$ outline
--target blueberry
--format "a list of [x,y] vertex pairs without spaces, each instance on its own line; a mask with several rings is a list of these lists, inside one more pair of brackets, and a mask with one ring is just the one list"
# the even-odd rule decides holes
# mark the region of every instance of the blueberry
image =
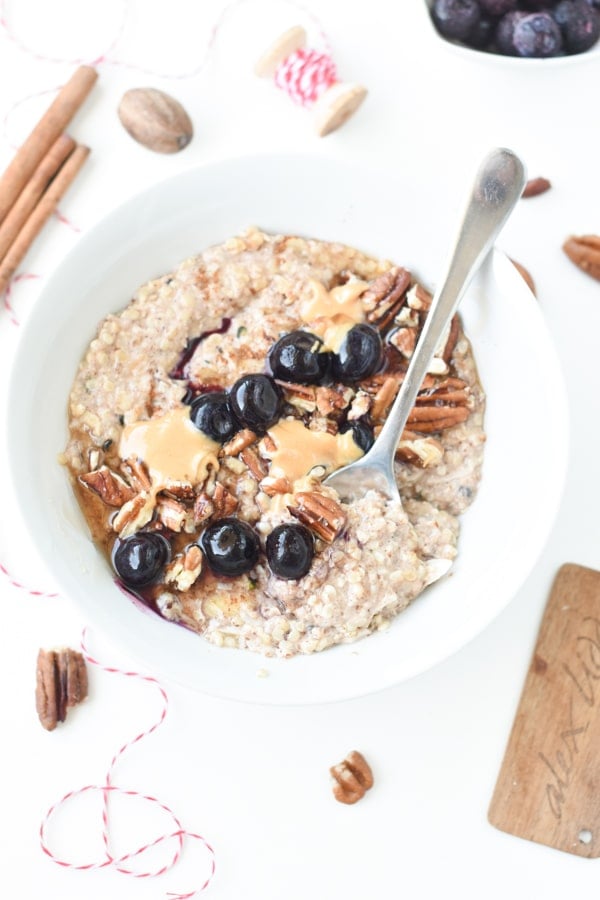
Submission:
[[514,44],[514,32],[517,24],[527,13],[520,11],[514,11],[506,14],[500,19],[496,28],[495,38],[495,42],[499,52],[505,55],[518,55]]
[[553,15],[562,32],[566,50],[570,54],[574,54],[584,52],[596,44],[600,35],[600,13],[589,5],[587,0],[561,0],[553,11]]
[[264,431],[279,419],[283,404],[283,394],[280,388],[270,376],[262,374],[251,374],[243,376],[235,382],[229,393],[229,400],[234,414],[241,423],[246,427],[259,432]]
[[357,420],[348,423],[340,429],[340,433],[346,433],[349,429],[353,432],[352,436],[354,441],[365,455],[370,450],[374,443],[375,439],[373,429],[365,422],[361,420]]
[[480,17],[480,10],[477,0],[434,0],[432,11],[432,18],[437,28],[442,35],[451,39],[464,40],[477,24]]
[[170,557],[170,545],[164,536],[156,532],[138,532],[125,538],[119,539],[115,542],[112,553],[112,561],[114,569],[121,580],[129,587],[138,588],[149,584],[155,580]]
[[332,368],[334,379],[345,383],[358,381],[375,373],[381,365],[383,357],[383,345],[378,331],[371,326],[364,324],[359,324],[350,329],[346,335],[339,349],[338,353],[333,355]]
[[220,443],[226,443],[240,428],[240,424],[236,419],[230,405],[229,398],[225,392],[215,392],[202,395],[192,401],[190,412],[190,419],[196,427],[210,438]]
[[513,44],[517,55],[522,57],[537,58],[544,58],[556,56],[561,53],[563,44],[561,30],[549,12],[540,12],[525,15],[515,23],[513,34]]
[[488,16],[482,16],[477,24],[474,28],[464,40],[464,43],[475,49],[486,49],[492,41],[496,25],[496,20]]
[[501,16],[513,10],[517,7],[517,0],[479,0],[479,5],[482,12],[492,16]]
[[330,361],[330,354],[322,351],[323,342],[320,338],[309,332],[299,330],[287,334],[275,343],[269,353],[268,360],[272,374],[276,378],[284,381],[302,384],[318,384],[323,382],[327,377]]
[[248,524],[234,517],[221,519],[206,528],[200,538],[200,545],[205,555],[209,566],[215,574],[227,576],[237,576],[247,572],[255,565],[259,557],[260,547],[258,536]]
[[309,530],[300,524],[283,524],[276,527],[269,535],[266,542],[266,552],[269,568],[273,574],[283,579],[292,580],[297,580],[303,577],[310,569],[314,554],[314,540]]

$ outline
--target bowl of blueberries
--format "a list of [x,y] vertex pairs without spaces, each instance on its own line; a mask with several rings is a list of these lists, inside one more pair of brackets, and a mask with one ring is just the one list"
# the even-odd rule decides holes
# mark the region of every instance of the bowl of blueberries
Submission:
[[430,19],[437,34],[459,51],[484,53],[497,58],[525,60],[561,61],[597,58],[600,54],[600,0],[426,0]]

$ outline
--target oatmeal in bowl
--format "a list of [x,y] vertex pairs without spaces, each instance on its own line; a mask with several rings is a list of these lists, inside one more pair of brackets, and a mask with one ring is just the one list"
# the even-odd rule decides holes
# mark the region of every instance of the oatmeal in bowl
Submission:
[[383,630],[434,581],[450,569],[457,552],[460,514],[474,501],[481,473],[484,445],[484,399],[471,346],[456,315],[434,357],[398,447],[395,470],[403,502],[392,502],[373,490],[355,503],[346,503],[322,481],[335,470],[361,457],[374,442],[405,374],[432,299],[428,291],[402,264],[375,258],[341,243],[249,229],[182,261],[174,270],[143,285],[124,309],[105,318],[81,361],[69,398],[69,438],[63,459],[93,537],[108,558],[119,583],[164,619],[183,625],[218,647],[242,648],[276,658],[309,654]]
[[[423,320],[430,290],[436,286],[461,197],[441,171],[421,173],[418,165],[389,169],[289,153],[220,161],[179,173],[127,200],[84,234],[46,282],[20,331],[9,386],[5,435],[16,519],[9,523],[27,560],[42,565],[41,587],[59,590],[81,618],[138,668],[213,696],[267,704],[306,704],[354,698],[403,682],[454,653],[488,625],[513,597],[541,553],[558,507],[565,472],[568,431],[564,385],[557,356],[538,304],[507,257],[495,249],[461,301],[461,332],[449,336],[420,396],[398,459],[402,510],[371,494],[360,509],[342,504],[323,487],[323,470],[361,452],[378,432]],[[222,575],[211,549],[213,537],[220,555],[228,533],[207,531],[230,519],[248,526],[249,571]],[[342,343],[348,327],[323,332],[332,304],[370,349],[380,366],[373,374],[344,370]],[[274,424],[246,420],[235,384],[250,375],[267,377],[277,416]],[[405,269],[411,281],[395,298],[389,282]],[[160,448],[160,422],[180,440],[167,440],[167,462]],[[296,375],[294,359],[318,380]],[[138,504],[141,517],[134,527],[125,524]],[[133,566],[143,583],[126,586]],[[485,446],[482,442],[483,394],[485,388]],[[129,550],[143,534],[137,559]]]

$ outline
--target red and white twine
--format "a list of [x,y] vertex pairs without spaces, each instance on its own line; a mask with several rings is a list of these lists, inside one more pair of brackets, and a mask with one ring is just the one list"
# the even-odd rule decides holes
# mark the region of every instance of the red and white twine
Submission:
[[[50,807],[41,824],[39,834],[42,851],[59,866],[76,870],[85,871],[112,868],[119,873],[138,879],[153,878],[164,874],[172,868],[180,858],[186,837],[199,841],[207,853],[207,873],[202,883],[196,888],[184,893],[167,892],[167,896],[175,900],[187,900],[207,888],[215,872],[215,857],[213,849],[204,836],[184,828],[179,819],[169,807],[154,796],[130,789],[123,788],[113,783],[113,771],[118,760],[127,750],[158,729],[166,718],[169,700],[165,690],[154,677],[105,665],[90,655],[85,642],[85,630],[81,640],[82,653],[88,662],[106,672],[140,680],[154,686],[160,695],[161,705],[159,716],[151,726],[122,745],[112,758],[103,783],[92,784],[70,791]],[[105,858],[84,863],[74,863],[60,857],[52,851],[47,833],[53,816],[62,806],[75,797],[92,793],[101,794],[103,799],[101,822]],[[116,857],[111,852],[109,820],[109,799],[111,794],[137,798],[155,806],[171,817],[173,829],[144,844]],[[137,870],[130,866],[130,862],[155,847],[173,840],[175,846],[166,862],[152,870]]]
[[315,103],[322,94],[330,87],[337,82],[337,72],[335,63],[328,53],[312,49],[299,48],[279,64],[274,74],[274,80],[277,87],[285,91],[293,101],[303,106],[309,106]]

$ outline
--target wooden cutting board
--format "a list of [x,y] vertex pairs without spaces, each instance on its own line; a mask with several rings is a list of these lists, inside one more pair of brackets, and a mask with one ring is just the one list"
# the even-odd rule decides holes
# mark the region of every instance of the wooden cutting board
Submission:
[[565,564],[558,572],[545,610],[533,655],[488,814],[490,823],[503,831],[580,856],[595,858],[600,857],[600,572],[572,564]]

